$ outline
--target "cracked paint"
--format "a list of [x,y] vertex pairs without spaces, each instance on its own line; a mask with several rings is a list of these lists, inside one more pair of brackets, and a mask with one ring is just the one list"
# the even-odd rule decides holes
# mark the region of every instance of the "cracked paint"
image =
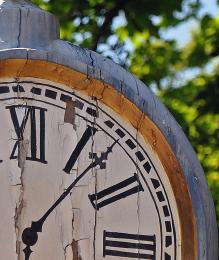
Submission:
[[18,167],[21,168],[21,172],[22,171],[24,170],[25,162],[27,157],[29,146],[29,142],[30,144],[29,140],[25,139],[27,140],[20,140],[18,143]]
[[73,240],[71,244],[71,245],[73,256],[72,260],[82,260],[82,258],[80,256],[80,250],[78,245],[78,241],[74,240]]
[[75,101],[68,100],[70,101],[66,101],[66,107],[65,111],[64,120],[65,123],[69,123],[73,125],[74,129],[76,129],[75,118]]
[[[98,213],[97,215],[97,211],[95,208],[94,215],[95,215],[94,218],[93,234],[93,259],[96,260],[96,240],[97,224],[97,219]],[[94,187],[94,189],[95,195],[97,192],[97,172],[95,169],[93,172],[94,182],[95,189]],[[96,202],[95,202],[97,205],[97,199],[96,197]]]
[[[183,259],[196,259],[195,247],[195,218],[185,180],[174,154],[160,131],[149,118],[145,117],[136,106],[140,107],[138,98],[143,92],[135,79],[131,80],[130,75],[104,59],[100,59],[92,52],[73,47],[71,52],[67,51],[64,43],[58,40],[57,24],[52,16],[37,9],[37,15],[35,8],[26,1],[15,1],[7,0],[6,8],[2,5],[2,14],[16,14],[16,30],[5,31],[13,36],[13,42],[4,43],[4,36],[0,45],[8,49],[15,46],[31,48],[20,50],[16,49],[2,52],[4,58],[0,65],[0,73],[5,84],[10,87],[10,92],[0,94],[6,100],[1,103],[0,111],[3,126],[0,132],[5,139],[1,144],[5,151],[1,154],[0,195],[0,210],[2,223],[0,231],[0,252],[4,259],[24,260],[24,244],[20,235],[26,227],[30,227],[32,221],[37,221],[91,162],[89,153],[103,153],[116,139],[118,142],[104,168],[93,168],[85,177],[51,213],[38,236],[37,244],[30,247],[33,251],[30,260],[62,260],[125,259],[121,257],[112,257],[105,250],[107,245],[103,243],[103,234],[119,232],[123,234],[152,234],[156,235],[156,259],[166,258],[161,245],[165,245],[165,223],[158,221],[156,207],[161,215],[161,221],[164,213],[158,200],[169,199],[170,205],[165,205],[174,217],[174,222],[170,216],[164,216],[172,228],[176,223],[176,231],[177,259],[181,259],[181,241],[177,207],[180,215],[181,225],[184,229],[182,241],[187,249],[183,251]],[[47,110],[45,122],[38,116],[32,130],[36,132],[36,138],[29,139],[31,130],[22,131],[21,136],[12,136],[4,130],[14,128],[5,109],[5,105],[11,105],[16,104],[42,107]],[[132,176],[135,171],[144,188],[144,192],[139,191],[120,200],[115,198],[98,209],[94,209],[87,195],[95,193],[95,203],[106,201],[111,195],[114,186]],[[97,124],[99,128],[97,133],[87,145],[67,176],[63,169],[80,137],[88,125]],[[95,118],[84,109],[79,110],[72,104],[59,101],[60,93],[52,100],[45,96],[45,88],[59,92],[67,92],[75,99],[74,93],[91,108],[95,107],[99,118]],[[156,100],[150,95],[144,99],[155,104],[149,107],[150,118],[156,119],[160,109]],[[145,157],[142,164],[135,154],[143,150],[136,144],[138,140],[151,156],[151,161]],[[17,85],[22,84],[26,92],[14,94],[10,81]],[[10,158],[11,150],[18,140],[18,158]],[[33,85],[42,90],[42,95],[34,96],[29,91]],[[97,199],[97,194],[112,187],[110,194]],[[166,189],[164,193],[161,185],[157,188],[152,187],[152,179],[158,183],[163,182]],[[132,90],[129,94],[130,101],[122,95],[123,87]],[[130,149],[126,144],[130,139],[136,148]],[[121,83],[119,92],[110,85]],[[159,181],[151,164],[158,167]],[[166,253],[173,255],[173,243]],[[173,133],[168,128],[169,140],[173,139]],[[31,30],[24,30],[23,23],[28,25]],[[112,123],[110,128],[105,124],[108,120]],[[41,34],[42,28],[50,34]],[[135,136],[135,129],[139,130],[139,136]],[[159,228],[163,228],[163,238]],[[145,171],[141,178],[140,170]],[[166,114],[164,120],[170,121]],[[106,83],[103,75],[107,75]],[[23,83],[27,80],[33,83]],[[97,105],[96,100],[102,100]],[[183,183],[179,188],[177,183]],[[173,234],[168,230],[168,236]],[[58,64],[66,62],[63,66]],[[28,123],[29,130],[32,126]],[[36,99],[32,102],[28,99]],[[35,142],[35,148],[31,149]],[[45,156],[47,160],[41,160]],[[13,98],[10,102],[8,98]]]
[[93,68],[95,60],[94,59],[92,56],[92,52],[90,50],[89,54],[91,61],[91,65]]
[[[21,219],[23,209],[24,207],[24,182],[23,178],[24,168],[24,164],[22,164],[21,162],[19,163],[21,167],[20,174],[19,194],[19,197],[17,202],[16,203],[14,217],[14,221],[16,237],[16,253],[18,256],[18,260],[22,259],[21,256],[21,242],[20,237],[22,230],[22,224],[21,226],[22,217]],[[25,164],[25,159],[24,162]]]
[[17,40],[17,48],[21,47],[20,46],[20,42],[21,30],[21,23],[22,15],[21,14],[22,10],[20,8],[19,11],[19,21],[18,25],[19,23],[18,27],[19,25]]
[[[20,134],[14,129],[16,125],[10,116],[14,110],[5,109],[5,106],[13,105],[7,101],[0,108],[0,112],[6,115],[5,125],[11,130],[4,134],[10,137],[5,139],[9,141],[9,156],[17,142],[16,154],[17,158],[9,159],[9,174],[14,204],[14,209],[15,248],[17,259],[24,260],[24,249],[27,244],[21,236],[26,228],[31,226],[32,221],[37,222],[68,189],[68,188],[85,170],[91,163],[98,162],[97,166],[92,166],[86,174],[70,191],[64,199],[51,211],[43,224],[42,231],[37,232],[38,237],[37,243],[29,248],[33,251],[29,260],[47,259],[60,260],[92,260],[111,259],[107,252],[108,245],[104,242],[104,234],[114,233],[118,232],[122,234],[156,235],[157,249],[161,240],[159,236],[160,220],[153,216],[157,214],[151,195],[142,178],[141,171],[145,170],[143,166],[146,161],[143,149],[137,142],[142,143],[141,131],[145,118],[143,112],[135,116],[136,124],[124,123],[117,114],[102,104],[98,99],[102,92],[104,99],[108,91],[108,87],[101,83],[102,87],[98,94],[92,89],[93,96],[86,98],[80,92],[72,93],[72,102],[63,102],[60,98],[62,94],[59,84],[55,87],[40,81],[40,85],[34,78],[32,83],[16,78],[16,84],[25,91],[16,93],[14,105],[23,105],[15,111],[18,115]],[[68,174],[66,174],[67,165],[75,149],[80,149],[80,154],[68,170]],[[117,107],[121,112],[125,105],[123,97],[119,95],[117,99]],[[50,93],[57,92],[54,107],[44,91]],[[38,95],[30,91],[34,88],[41,88],[41,100],[28,100],[28,98],[39,99]],[[78,145],[87,132],[88,139],[85,144],[80,147]],[[147,173],[143,175],[148,181],[148,185],[152,185],[150,180],[151,176]],[[27,107],[38,108],[29,115]],[[132,249],[131,252],[140,254],[142,249]],[[106,152],[110,152],[103,160],[98,161]],[[95,134],[87,130],[95,126]],[[154,154],[153,146],[150,146],[149,153]],[[25,120],[26,124],[21,127],[21,122]],[[134,146],[129,148],[131,139]],[[3,158],[3,166],[6,158]],[[113,248],[115,252],[119,249]],[[124,113],[128,114],[127,109]]]

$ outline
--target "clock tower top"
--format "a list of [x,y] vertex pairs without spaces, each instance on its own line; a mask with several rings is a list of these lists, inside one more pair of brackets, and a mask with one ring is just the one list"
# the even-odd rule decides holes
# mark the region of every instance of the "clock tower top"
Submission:
[[0,0],[0,49],[19,48],[41,49],[45,49],[53,40],[59,39],[59,24],[55,16],[37,7],[28,1],[24,0]]

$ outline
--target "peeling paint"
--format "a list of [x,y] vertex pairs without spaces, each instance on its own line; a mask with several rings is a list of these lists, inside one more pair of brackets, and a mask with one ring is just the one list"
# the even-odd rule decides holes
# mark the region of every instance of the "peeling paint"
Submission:
[[[12,214],[14,237],[14,253],[16,243],[17,260],[25,260],[23,251],[25,242],[21,237],[22,232],[31,225],[31,221],[37,221],[60,195],[84,170],[96,158],[92,155],[103,155],[115,143],[115,148],[103,168],[99,162],[97,167],[91,167],[88,174],[74,188],[69,195],[48,218],[36,244],[31,249],[35,252],[31,255],[37,259],[88,260],[103,259],[103,250],[107,250],[108,245],[104,242],[103,237],[105,231],[114,233],[121,232],[126,238],[129,234],[150,235],[156,234],[156,246],[151,249],[153,255],[156,247],[156,255],[160,257],[161,253],[158,219],[154,217],[157,210],[147,188],[142,192],[135,180],[126,187],[112,188],[124,181],[128,180],[137,174],[142,185],[147,181],[158,200],[164,198],[158,195],[166,196],[160,184],[158,191],[156,186],[159,181],[155,172],[145,154],[142,147],[137,143],[142,143],[141,129],[145,124],[145,118],[143,113],[132,113],[135,119],[134,128],[127,122],[121,124],[121,118],[111,110],[102,106],[95,94],[99,94],[103,91],[104,97],[113,98],[108,95],[108,87],[103,84],[101,89],[98,93],[91,91],[94,95],[86,99],[82,99],[78,93],[72,94],[72,99],[76,101],[66,102],[57,98],[54,102],[56,106],[51,109],[47,103],[39,105],[38,101],[29,101],[28,97],[32,97],[32,92],[28,93],[27,88],[32,89],[34,85],[43,89],[44,85],[35,84],[35,82],[25,83],[18,79],[10,87],[19,82],[26,91],[18,93],[20,100],[15,104],[21,104],[22,110],[19,110],[19,134],[14,130],[14,126],[9,114],[8,122],[12,133],[10,140],[9,151],[15,147],[17,157],[10,161],[10,177],[13,181],[12,196],[16,196]],[[46,137],[45,149],[47,162],[31,160],[31,121],[27,110],[23,113],[26,106],[37,106],[42,106],[47,109],[45,124],[40,123],[41,116],[36,114],[36,153],[38,157],[41,151],[40,147],[41,135]],[[72,167],[69,175],[64,174],[63,169],[86,129],[94,125],[100,126],[95,135],[90,138],[88,144],[83,148],[80,156]],[[147,151],[153,156],[152,146],[156,152],[159,147],[159,134],[147,124],[146,131],[153,143]],[[112,199],[98,209],[93,206],[89,196],[94,194],[94,204]],[[96,197],[100,192],[108,189],[109,193],[100,198]],[[120,199],[120,195],[131,190],[132,188],[134,193],[129,193]],[[45,91],[41,91],[42,102],[46,99]],[[134,253],[141,253],[141,249],[129,249]],[[77,100],[84,102],[82,106],[75,104]],[[57,87],[52,91],[57,91],[57,97],[61,96]],[[46,129],[45,133],[39,130],[41,125]],[[22,126],[22,120],[27,120],[26,127]],[[130,114],[132,106],[123,113]],[[51,89],[52,85],[45,85],[46,89]],[[163,172],[163,168],[159,164],[159,172]],[[47,238],[50,242],[50,246],[46,247]],[[146,175],[141,174],[141,171],[147,171]],[[77,123],[77,129],[74,129],[73,125]],[[163,213],[162,205],[158,209]],[[113,248],[114,252],[118,252],[118,248]],[[121,102],[121,95],[116,101]],[[128,160],[129,156],[135,160]],[[157,180],[155,186],[153,180]],[[147,225],[144,223],[147,218]]]
[[156,134],[154,130],[151,131],[152,139],[152,146],[154,150],[156,150],[157,144],[157,139]]
[[25,139],[27,140],[20,140],[18,143],[18,167],[22,169],[23,170],[24,168],[27,155],[29,146],[29,140]]
[[66,106],[64,118],[64,122],[67,123],[72,124],[74,128],[75,129],[76,129],[75,118],[75,101],[69,100],[70,101],[66,101]]
[[21,182],[20,186],[20,190],[19,199],[16,205],[15,210],[14,217],[14,221],[16,237],[16,254],[18,255],[18,259],[20,259],[21,255],[21,245],[20,236],[22,229],[21,231],[20,223],[20,219],[24,205],[23,195],[24,195],[23,177],[23,170],[21,170],[21,174],[20,179]]
[[[14,77],[25,77],[37,79],[44,79],[63,84],[70,87],[75,91],[85,90],[87,96],[100,96],[103,103],[116,112],[121,119],[126,121],[139,130],[158,156],[167,172],[159,171],[161,178],[167,175],[168,186],[172,187],[178,209],[181,222],[183,248],[182,246],[182,259],[197,259],[197,253],[212,260],[214,254],[210,252],[217,242],[216,236],[213,231],[212,210],[203,176],[194,156],[185,139],[178,127],[166,130],[162,125],[163,117],[167,126],[176,123],[166,111],[149,91],[144,91],[145,87],[134,83],[129,74],[119,67],[89,51],[73,46],[71,51],[67,50],[65,43],[59,40],[57,24],[52,15],[37,10],[38,15],[34,15],[35,9],[25,1],[7,1],[2,6],[1,23],[5,29],[0,32],[4,35],[11,35],[9,43],[5,43],[4,36],[0,45],[5,49],[1,54],[2,58],[0,72],[3,78]],[[17,192],[10,215],[2,214],[6,221],[15,221],[9,225],[15,230],[16,242],[16,250],[19,254],[17,258],[5,257],[5,241],[10,242],[12,236],[6,238],[8,232],[3,232],[0,245],[2,258],[23,260],[24,257],[20,243],[20,229],[29,225],[40,212],[45,210],[62,190],[59,186],[63,160],[59,159],[60,154],[65,153],[69,146],[70,142],[65,146],[55,145],[60,133],[55,134],[55,126],[51,127],[48,133],[50,138],[55,135],[54,142],[47,142],[47,152],[49,159],[48,170],[44,170],[45,165],[35,167],[36,163],[31,164],[26,159],[28,145],[22,135],[16,138],[19,142],[18,153],[18,169],[17,160],[13,162],[1,157],[5,161],[1,165],[2,169],[6,161],[9,166],[10,170],[2,170],[1,202],[1,212],[10,207],[10,196],[2,190],[10,189]],[[92,259],[92,246],[97,259],[102,259],[101,251],[97,248],[102,245],[100,237],[104,228],[109,228],[113,231],[118,231],[118,226],[124,232],[134,232],[130,229],[137,221],[129,215],[133,213],[136,217],[136,203],[130,211],[132,203],[124,200],[126,207],[122,208],[120,216],[115,218],[115,212],[118,208],[113,208],[104,215],[103,223],[106,225],[99,225],[100,213],[95,212],[95,226],[96,232],[94,232],[94,211],[83,197],[88,190],[84,185],[84,192],[79,193],[79,197],[71,198],[78,201],[77,207],[81,208],[78,215],[80,226],[75,223],[70,204],[66,205],[64,217],[62,219],[57,208],[55,221],[51,215],[51,221],[45,229],[46,236],[53,241],[60,243],[60,237],[55,236],[58,232],[63,239],[57,248],[52,241],[46,250],[50,251],[50,255],[42,256],[43,249],[38,249],[33,253],[40,254],[34,259],[63,259],[63,248],[66,260],[88,260]],[[108,180],[120,181],[116,179],[124,174],[130,174],[130,166],[115,155],[113,159],[117,164],[117,168],[113,168],[114,163],[107,168]],[[146,215],[151,213],[149,200],[140,207],[142,218],[142,225],[146,220],[147,228],[146,233],[154,225],[150,224],[156,219]],[[148,103],[147,111],[150,118],[145,117],[140,125],[139,117],[141,102],[136,102],[142,95]],[[127,89],[132,91],[129,98],[132,103],[128,101],[128,96],[124,94],[124,100],[121,99],[121,93],[117,93],[119,80],[123,82]],[[74,111],[68,111],[66,103],[66,114],[72,118],[66,118],[68,128],[74,127]],[[17,24],[14,30],[7,30],[11,24],[4,22],[5,18],[11,19],[16,14]],[[12,176],[15,181],[8,189],[6,180],[7,174]],[[77,228],[77,239],[66,232],[66,225],[72,231]],[[190,185],[192,178],[196,178],[199,184],[194,191]],[[79,242],[81,237],[86,237],[90,237],[84,244]],[[100,181],[101,175],[98,171],[98,182],[100,186],[107,184]],[[25,183],[23,183],[24,168],[28,168],[29,163],[29,168],[25,177]],[[106,140],[102,137],[98,142],[99,147]],[[178,140],[179,146],[169,146],[167,142],[175,144]],[[207,244],[201,237],[206,232]],[[201,224],[206,220],[208,230]],[[87,162],[83,155],[81,165]],[[24,30],[26,25],[33,30]],[[192,166],[187,176],[187,167]],[[195,218],[195,213],[200,213],[199,218]],[[97,183],[97,177],[95,171],[95,187]],[[59,121],[63,122],[63,113]],[[77,167],[79,175],[82,170]],[[45,33],[42,38],[42,31],[51,33]],[[16,50],[13,46],[22,47]],[[208,219],[202,216],[207,213]],[[122,152],[118,147],[118,155]],[[155,222],[154,226],[155,230],[158,226]],[[125,145],[124,138],[120,141]],[[24,206],[26,213],[22,214]],[[145,205],[147,205],[145,212],[143,213]],[[177,218],[173,210],[175,221]],[[93,231],[95,240],[93,244]],[[145,196],[148,200],[151,196]],[[107,186],[113,185],[108,182]],[[107,82],[104,86],[103,80]],[[193,176],[195,171],[197,177]],[[129,219],[125,222],[127,215]],[[196,229],[198,236],[196,240]],[[132,218],[132,225],[129,225]],[[87,79],[89,74],[91,79]],[[19,98],[21,93],[17,93]],[[113,130],[108,129],[113,134]],[[136,155],[132,154],[132,159]],[[174,199],[170,202],[174,204]],[[66,221],[67,216],[70,221]],[[53,122],[57,121],[49,119]],[[169,134],[172,130],[173,134]]]
[[101,84],[103,87],[101,91],[98,96],[99,97],[96,97],[98,101],[101,101],[103,99],[105,90],[106,90],[107,86],[102,80],[102,84]]
[[73,255],[73,259],[71,260],[82,260],[81,256],[80,255],[80,251],[78,245],[78,241],[77,241],[73,239],[72,243],[71,244]]
[[64,249],[64,260],[74,260],[73,255],[72,248],[71,244],[68,244]]

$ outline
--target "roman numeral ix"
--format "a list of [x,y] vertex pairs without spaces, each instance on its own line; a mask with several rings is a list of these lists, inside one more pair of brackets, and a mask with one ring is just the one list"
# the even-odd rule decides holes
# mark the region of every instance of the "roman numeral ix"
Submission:
[[144,235],[132,234],[124,233],[112,232],[104,231],[103,234],[103,257],[110,256],[126,257],[130,258],[145,259],[151,259],[155,260],[156,258],[156,236],[154,235]]
[[[9,109],[14,128],[17,137],[17,141],[16,141],[11,153],[10,159],[16,159],[18,156],[18,146],[20,141],[24,140],[23,134],[27,126],[27,122],[30,122],[30,131],[31,135],[30,140],[30,153],[26,159],[28,160],[41,162],[46,164],[47,162],[45,158],[45,115],[46,109],[39,107],[24,105],[14,105],[12,106],[7,106],[6,109]],[[19,118],[21,113],[24,114],[22,121],[19,124]]]
[[138,176],[135,172],[133,176],[118,183],[112,186],[97,193],[91,195],[89,194],[88,196],[93,206],[96,210],[98,210],[103,207],[114,202],[122,199],[139,192],[144,190],[139,180]]

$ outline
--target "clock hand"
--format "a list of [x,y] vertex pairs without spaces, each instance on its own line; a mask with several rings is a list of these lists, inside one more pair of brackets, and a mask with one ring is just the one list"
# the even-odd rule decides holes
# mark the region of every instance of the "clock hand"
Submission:
[[27,247],[23,250],[25,254],[25,260],[29,260],[29,258],[32,252],[33,252],[30,248],[30,246],[25,246]]
[[29,258],[32,252],[30,248],[32,246],[36,244],[38,240],[38,232],[42,232],[42,228],[45,221],[55,208],[62,202],[75,186],[84,175],[91,169],[99,165],[100,166],[104,163],[102,162],[108,159],[109,152],[110,153],[111,153],[114,146],[118,141],[117,139],[111,146],[107,148],[106,152],[101,153],[100,157],[95,157],[94,159],[86,169],[73,181],[70,185],[61,195],[55,202],[47,211],[38,221],[32,221],[31,226],[24,229],[22,235],[22,240],[26,247],[23,251],[25,254],[25,260],[29,260]]

